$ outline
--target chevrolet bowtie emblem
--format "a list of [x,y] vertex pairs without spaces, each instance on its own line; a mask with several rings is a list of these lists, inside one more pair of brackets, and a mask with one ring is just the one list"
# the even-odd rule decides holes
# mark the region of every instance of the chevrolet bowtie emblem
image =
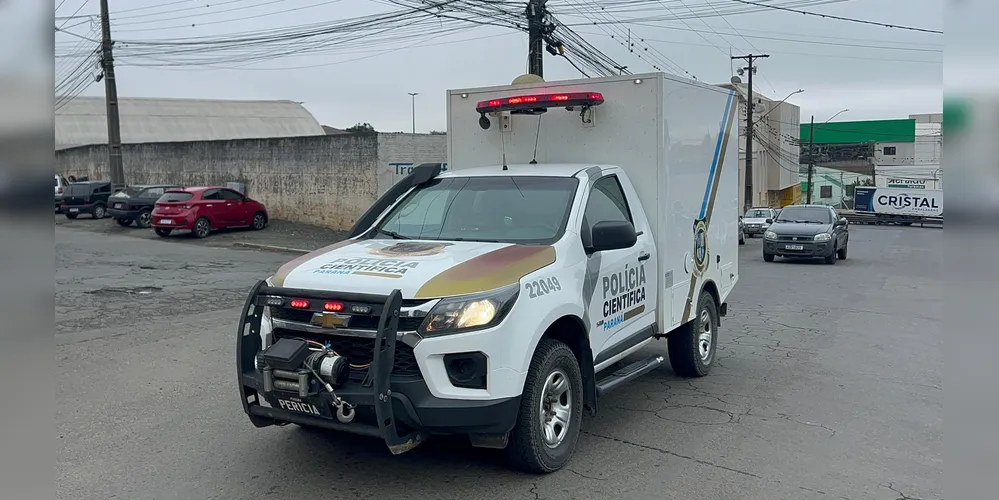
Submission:
[[792,237],[792,241],[796,241],[799,239],[796,237]]
[[345,328],[348,326],[351,316],[328,312],[316,312],[311,319],[311,324],[325,328],[332,329],[341,328]]

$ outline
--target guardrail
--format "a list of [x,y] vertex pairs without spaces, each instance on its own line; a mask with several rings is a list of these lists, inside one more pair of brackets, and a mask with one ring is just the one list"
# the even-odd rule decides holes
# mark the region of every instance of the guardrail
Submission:
[[909,216],[897,216],[885,214],[878,214],[866,212],[844,211],[840,211],[840,215],[844,217],[852,224],[894,225],[905,225],[903,226],[918,225],[921,227],[930,226],[943,226],[943,217]]

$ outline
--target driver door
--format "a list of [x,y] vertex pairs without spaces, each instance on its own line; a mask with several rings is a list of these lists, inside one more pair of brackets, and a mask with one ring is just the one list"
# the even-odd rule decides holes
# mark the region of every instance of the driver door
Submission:
[[600,268],[587,305],[591,347],[597,364],[623,352],[641,341],[647,328],[655,317],[657,262],[648,223],[640,209],[633,213],[627,200],[638,198],[633,189],[627,190],[633,197],[627,197],[618,176],[611,174],[601,178],[592,187],[586,202],[581,231],[584,245],[588,244],[593,224],[606,221],[630,221],[639,233],[636,244],[630,248],[597,252],[588,256],[587,269]]

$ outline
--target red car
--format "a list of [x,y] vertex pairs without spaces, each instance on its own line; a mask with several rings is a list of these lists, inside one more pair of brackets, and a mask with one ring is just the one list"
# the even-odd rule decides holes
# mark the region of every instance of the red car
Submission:
[[190,230],[195,237],[202,238],[207,236],[214,230],[238,227],[250,227],[255,230],[263,229],[268,224],[268,214],[264,205],[234,190],[223,187],[209,186],[167,190],[157,201],[151,214],[151,225],[159,236],[166,237],[176,230]]

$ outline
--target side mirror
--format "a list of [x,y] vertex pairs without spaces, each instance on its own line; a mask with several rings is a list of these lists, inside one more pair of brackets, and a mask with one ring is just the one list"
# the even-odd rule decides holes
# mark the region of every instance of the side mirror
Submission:
[[773,219],[771,218],[769,218],[764,221],[768,224],[772,224],[773,223]]
[[848,219],[844,217],[841,217],[836,223],[835,225],[838,226],[846,227],[848,224]]
[[591,253],[603,251],[629,248],[635,245],[637,241],[637,233],[632,223],[625,221],[603,221],[594,225],[591,231],[591,244],[587,251]]

